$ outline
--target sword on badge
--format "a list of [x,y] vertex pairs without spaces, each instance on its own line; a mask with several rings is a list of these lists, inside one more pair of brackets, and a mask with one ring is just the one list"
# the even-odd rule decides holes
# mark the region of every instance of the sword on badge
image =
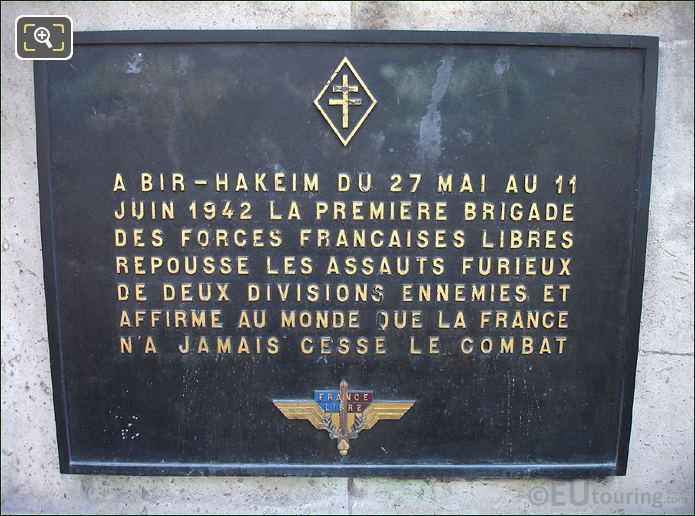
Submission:
[[337,439],[337,448],[341,456],[346,456],[350,447],[348,441],[357,437],[360,431],[364,429],[363,423],[361,415],[357,414],[352,429],[348,430],[348,414],[347,410],[348,392],[348,385],[346,381],[342,380],[339,386],[339,410],[338,427],[336,428],[330,413],[326,413],[323,418],[324,428],[328,431],[330,439]]

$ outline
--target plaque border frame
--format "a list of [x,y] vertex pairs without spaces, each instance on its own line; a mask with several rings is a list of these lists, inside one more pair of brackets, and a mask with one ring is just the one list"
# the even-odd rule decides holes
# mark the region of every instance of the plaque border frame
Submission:
[[643,52],[644,65],[641,118],[641,135],[635,218],[626,327],[626,351],[622,385],[621,413],[618,428],[615,460],[611,462],[588,463],[470,464],[294,464],[134,462],[118,462],[71,460],[70,454],[67,406],[65,390],[56,270],[57,260],[54,245],[53,201],[50,177],[51,169],[51,146],[48,113],[48,61],[34,61],[34,86],[36,115],[37,165],[39,180],[41,234],[49,348],[60,472],[78,474],[210,476],[214,475],[367,477],[372,476],[407,478],[446,477],[473,478],[574,478],[626,475],[632,418],[645,265],[655,122],[659,38],[651,36],[507,32],[318,30],[134,30],[116,31],[74,32],[73,47],[95,45],[234,43],[302,43],[533,46],[631,49]]

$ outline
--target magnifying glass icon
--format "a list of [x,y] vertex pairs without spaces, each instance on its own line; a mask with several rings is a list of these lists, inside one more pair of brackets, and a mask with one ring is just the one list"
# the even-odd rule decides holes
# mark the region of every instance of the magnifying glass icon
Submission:
[[34,32],[34,38],[39,44],[44,44],[50,49],[54,48],[53,47],[50,41],[50,31],[44,27],[38,27]]

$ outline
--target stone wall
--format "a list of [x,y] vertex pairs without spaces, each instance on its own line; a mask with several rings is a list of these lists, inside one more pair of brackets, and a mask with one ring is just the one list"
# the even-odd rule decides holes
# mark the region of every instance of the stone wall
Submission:
[[[377,511],[417,513],[478,512],[596,513],[613,512],[693,512],[693,4],[689,2],[277,2],[154,2],[150,3],[2,2],[2,446],[2,512],[82,512],[135,513],[158,512],[303,512],[361,513]],[[288,478],[154,478],[60,475],[58,470],[44,301],[36,162],[32,65],[14,57],[14,18],[20,14],[71,14],[77,30],[175,29],[399,29],[554,32],[659,35],[660,45],[656,130],[644,301],[628,476],[588,481],[428,480]]]

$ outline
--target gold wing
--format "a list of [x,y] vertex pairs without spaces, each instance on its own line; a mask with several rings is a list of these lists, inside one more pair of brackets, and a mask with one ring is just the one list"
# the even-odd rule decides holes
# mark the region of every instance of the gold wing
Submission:
[[306,419],[317,429],[324,431],[325,427],[322,420],[323,412],[317,404],[313,401],[295,401],[273,400],[274,405],[289,419]]
[[363,413],[363,423],[364,429],[369,430],[379,421],[383,419],[398,420],[414,405],[414,401],[397,401],[393,402],[373,402],[367,407]]

